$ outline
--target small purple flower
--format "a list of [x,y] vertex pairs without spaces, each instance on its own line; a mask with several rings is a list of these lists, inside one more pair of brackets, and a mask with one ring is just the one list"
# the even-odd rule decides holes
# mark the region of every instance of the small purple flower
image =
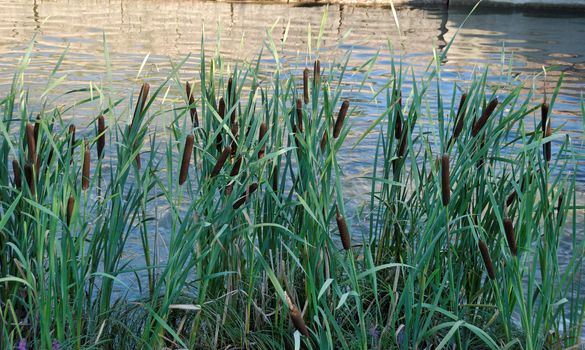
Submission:
[[378,339],[380,336],[380,331],[379,331],[377,326],[375,325],[369,329],[369,333],[372,338],[374,338],[374,340],[378,340]]
[[60,345],[58,341],[57,340],[53,340],[52,345],[52,350],[60,350]]
[[27,343],[25,339],[22,339],[18,342],[17,346],[17,350],[27,350]]

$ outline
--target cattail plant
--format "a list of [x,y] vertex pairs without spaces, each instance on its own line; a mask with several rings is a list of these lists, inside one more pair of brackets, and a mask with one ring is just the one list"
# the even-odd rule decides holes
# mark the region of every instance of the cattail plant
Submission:
[[[551,145],[552,147],[551,142],[550,140],[543,145],[544,149],[544,153],[545,159],[547,162],[550,162],[551,158]],[[552,136],[552,129],[550,125],[548,123],[545,135],[545,137],[549,137]]]
[[541,126],[543,134],[545,134],[547,130],[548,125],[549,105],[546,101],[544,101],[541,106]]
[[309,103],[309,69],[307,68],[305,68],[303,72],[303,89],[304,103],[307,104]]
[[458,138],[461,133],[463,129],[465,117],[465,107],[464,109],[465,102],[467,98],[467,94],[465,92],[461,97],[459,106],[453,132],[453,138]]
[[70,225],[73,214],[75,203],[75,199],[73,195],[72,195],[68,198],[67,207],[67,216],[66,218],[68,227]]
[[31,164],[36,164],[36,144],[34,134],[34,128],[32,124],[31,123],[27,123],[25,129],[27,142],[28,150],[28,159]]
[[325,129],[320,143],[320,147],[322,154],[323,152],[324,154],[328,139],[328,133],[327,129]]
[[472,128],[472,136],[475,137],[481,130],[485,125],[490,117],[497,106],[498,102],[497,98],[494,98],[494,99],[490,101],[488,105],[484,110],[481,116],[474,124]]
[[233,158],[237,152],[237,139],[239,130],[239,126],[238,123],[233,123],[231,127],[231,132],[233,136],[233,139],[231,145],[231,155]]
[[71,124],[68,129],[69,136],[70,138],[69,142],[70,156],[70,162],[74,161],[73,160],[73,156],[75,144],[76,140],[75,141],[76,128],[74,124]]
[[224,98],[222,96],[219,101],[218,110],[218,114],[220,118],[221,119],[223,120],[225,116],[225,111],[226,107]]
[[506,207],[510,207],[514,201],[517,195],[515,188],[508,196],[506,200]]
[[336,207],[336,220],[341,240],[343,247],[345,250],[349,250],[351,247],[351,240],[349,232],[348,226],[344,217],[340,212],[338,207]]
[[34,127],[34,135],[35,143],[38,141],[40,129],[40,124],[41,118],[40,114],[37,114],[37,115]]
[[35,181],[33,172],[33,168],[31,164],[27,162],[24,167],[25,178],[26,178],[29,189],[32,196],[36,195],[35,194]]
[[89,145],[87,141],[85,141],[83,164],[82,173],[82,189],[86,191],[89,187],[90,177],[90,154]]
[[291,319],[296,329],[304,336],[309,337],[309,333],[307,328],[304,322],[302,314],[298,308],[293,302],[286,292],[285,293],[286,299],[289,309]]
[[302,102],[300,98],[296,100],[296,104],[297,122],[297,127],[298,129],[302,134],[303,130],[303,113]]
[[105,123],[105,119],[103,115],[98,116],[98,128],[97,149],[97,156],[99,160],[103,157],[103,153],[105,145],[105,134],[106,128]]
[[320,75],[321,71],[320,64],[320,60],[316,59],[314,63],[313,80],[313,82],[314,86],[318,86],[320,82]]
[[[216,138],[216,148],[218,152],[222,152],[223,146],[223,138],[222,131],[220,130],[217,135]],[[231,151],[231,148],[230,149]]]
[[493,280],[495,279],[495,271],[489,253],[488,248],[486,244],[483,240],[479,240],[478,244],[483,261],[490,279]]
[[448,205],[450,201],[450,180],[449,159],[449,155],[445,153],[441,158],[441,179],[442,187],[441,185],[442,193],[442,202],[444,206]]
[[222,152],[216,162],[216,163],[213,168],[210,175],[212,178],[218,175],[220,172],[231,153],[231,147],[227,146]]
[[181,185],[186,181],[189,169],[189,163],[193,149],[194,141],[194,135],[190,134],[186,136],[182,160],[180,170],[179,181],[179,185]]
[[334,127],[333,138],[338,138],[341,132],[341,130],[349,108],[349,102],[348,100],[344,100],[340,109],[337,120],[336,121]]
[[405,124],[404,128],[403,129],[403,133],[399,147],[398,152],[398,156],[400,157],[404,157],[406,152],[406,147],[408,143],[408,124]]
[[[260,124],[259,133],[259,142],[262,143],[264,139],[267,132],[267,127],[265,122],[263,122]],[[265,155],[266,143],[264,142],[261,147],[258,153],[258,159],[262,159],[264,156]]]
[[17,189],[21,187],[21,183],[20,166],[18,160],[14,159],[12,162],[13,171],[14,175],[14,183]]
[[147,101],[150,88],[150,85],[147,83],[143,83],[139,95],[135,109],[133,118],[131,122],[130,129],[131,131],[135,119],[142,115],[146,106]]
[[402,108],[402,96],[400,91],[400,93],[397,102],[396,111],[395,116],[396,114],[396,119],[394,131],[395,137],[397,140],[401,138],[402,134],[402,118],[401,114]]
[[[235,162],[230,173],[230,177],[234,177],[238,175],[240,172],[242,161],[243,159],[241,155]],[[231,181],[226,187],[225,191],[226,195],[230,195],[232,192],[234,184],[234,181]]]
[[258,183],[254,183],[249,186],[248,187],[246,191],[239,199],[235,201],[233,205],[233,209],[235,210],[239,209],[258,188]]
[[517,246],[515,236],[513,223],[511,219],[509,218],[505,218],[504,221],[504,228],[508,245],[511,253],[514,256],[518,255],[517,254]]
[[194,95],[193,97],[191,86],[189,82],[187,81],[185,86],[186,92],[188,98],[190,109],[190,115],[193,127],[195,128],[199,126],[199,123],[197,110],[195,106],[194,105]]
[[278,178],[279,172],[279,168],[277,165],[273,168],[271,176],[272,180],[271,185],[272,183],[272,189],[275,194],[278,190],[278,183],[279,185]]

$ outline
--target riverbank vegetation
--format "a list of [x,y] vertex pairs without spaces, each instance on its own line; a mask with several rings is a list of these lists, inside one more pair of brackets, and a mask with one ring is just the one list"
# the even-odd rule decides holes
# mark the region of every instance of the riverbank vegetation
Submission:
[[[522,84],[492,85],[487,72],[475,74],[469,83],[447,83],[440,75],[440,64],[449,47],[431,59],[426,75],[414,78],[399,62],[392,62],[388,81],[373,92],[384,108],[361,137],[377,137],[369,180],[371,193],[359,216],[351,214],[344,191],[344,175],[337,156],[349,147],[348,134],[359,110],[346,83],[350,50],[336,61],[325,62],[312,52],[309,67],[298,70],[285,68],[269,35],[265,42],[277,69],[261,80],[262,60],[229,66],[220,55],[198,57],[199,77],[179,77],[184,59],[157,85],[142,84],[126,98],[117,98],[105,87],[76,90],[85,97],[73,104],[45,103],[34,107],[23,78],[30,55],[24,57],[10,89],[0,101],[0,340],[5,348],[72,349],[190,348],[425,349],[462,348],[557,349],[580,345],[584,299],[580,281],[584,252],[582,214],[575,185],[579,162],[584,161],[575,141],[551,126],[560,82],[544,102]],[[97,105],[93,118],[69,118],[73,106]],[[46,93],[61,81],[51,74]]]

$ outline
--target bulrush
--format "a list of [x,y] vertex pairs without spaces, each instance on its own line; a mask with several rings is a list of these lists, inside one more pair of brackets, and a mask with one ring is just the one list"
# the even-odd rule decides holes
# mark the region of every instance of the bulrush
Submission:
[[234,103],[234,97],[233,84],[233,80],[231,76],[228,80],[227,89],[227,94],[229,105],[233,105]]
[[148,97],[150,86],[148,83],[144,83],[141,88],[139,95],[134,113],[134,114],[130,128],[131,131],[132,127],[132,126],[136,118],[143,114],[145,108]]
[[298,130],[302,133],[303,131],[303,113],[302,102],[300,98],[296,100],[297,125],[298,127]]
[[106,128],[105,123],[105,119],[103,115],[98,116],[98,128],[97,149],[97,155],[99,160],[103,157],[103,153],[105,146],[105,134]]
[[481,255],[483,260],[490,279],[493,280],[495,279],[495,272],[489,253],[486,243],[482,240],[478,240],[480,241],[478,242]]
[[90,177],[90,152],[89,145],[87,141],[85,141],[85,146],[83,162],[82,175],[82,189],[86,191],[89,187]]
[[547,130],[548,123],[549,105],[547,102],[543,102],[541,106],[541,126],[543,134],[545,134]]
[[506,200],[506,207],[510,207],[515,199],[517,195],[515,188],[508,196]]
[[225,102],[223,97],[221,97],[219,101],[218,112],[219,117],[223,120],[225,116],[225,106],[226,108]]
[[465,112],[464,105],[467,98],[467,94],[464,93],[461,97],[459,107],[453,132],[453,138],[458,138],[461,133],[463,129],[465,116]]
[[286,301],[288,305],[291,319],[296,329],[304,336],[309,337],[309,333],[307,328],[304,322],[302,314],[298,308],[293,302],[286,292],[285,293]]
[[193,149],[194,141],[194,136],[190,133],[186,138],[184,147],[182,160],[180,170],[179,181],[179,185],[181,185],[186,181],[189,169],[189,163]]
[[28,148],[28,158],[30,163],[32,164],[36,164],[36,144],[34,134],[34,128],[32,124],[27,122],[25,132],[26,130],[26,136]]
[[75,200],[73,196],[74,195],[71,195],[68,200],[67,205],[67,218],[66,218],[68,227],[70,225],[73,214],[75,204]]
[[141,159],[140,154],[137,154],[135,158],[135,162],[136,164],[137,170],[140,170],[141,168]]
[[314,85],[317,86],[319,85],[320,79],[320,74],[321,70],[320,65],[320,61],[318,60],[317,59],[314,63],[313,80]]
[[215,165],[212,170],[210,175],[212,178],[218,175],[220,172],[231,153],[231,147],[227,146],[222,152],[220,156],[217,160]]
[[481,130],[485,125],[498,104],[498,102],[497,98],[493,98],[488,105],[484,110],[481,116],[474,124],[472,128],[472,136],[475,137]]
[[328,139],[328,133],[327,129],[325,129],[323,135],[323,136],[320,143],[320,147],[322,154],[323,152],[324,154]]
[[276,166],[273,168],[272,175],[272,190],[276,193],[278,190],[278,179],[279,171],[278,166]]
[[402,119],[401,115],[402,105],[402,97],[400,92],[400,94],[397,102],[397,106],[395,107],[396,111],[395,116],[396,114],[395,130],[394,128],[395,135],[395,139],[400,139],[402,135]]
[[250,195],[254,193],[257,189],[258,187],[258,183],[254,183],[249,186],[248,187],[246,191],[233,205],[233,209],[237,210],[238,209],[247,201]]
[[[544,144],[544,155],[547,162],[550,162],[551,158],[551,141],[549,141]],[[549,137],[552,136],[552,129],[550,125],[550,123],[547,127],[545,135],[545,137]]]
[[237,152],[237,141],[239,129],[239,125],[237,123],[233,123],[231,127],[231,132],[233,136],[233,139],[231,145],[232,151],[231,149],[231,154],[232,158]]
[[24,167],[25,178],[26,178],[28,186],[30,191],[33,196],[35,195],[35,186],[34,179],[33,168],[30,163],[26,163]]
[[18,160],[14,159],[12,162],[13,171],[14,175],[14,183],[17,188],[19,188],[21,187],[21,183],[20,166]]
[[450,199],[450,181],[449,158],[449,154],[443,154],[441,158],[441,177],[442,187],[442,202],[444,206],[448,206]]
[[337,120],[336,121],[334,127],[333,138],[338,138],[341,132],[349,107],[349,102],[348,100],[344,100],[340,109]]
[[[240,171],[242,162],[242,157],[240,156],[235,162],[230,173],[230,177],[234,177],[238,175]],[[233,180],[226,186],[225,193],[229,196],[232,192],[234,184]]]
[[[259,141],[260,143],[264,141],[265,136],[267,132],[267,128],[266,123],[262,122],[260,126],[259,135]],[[264,157],[265,153],[266,146],[266,142],[263,143],[258,153],[258,158],[261,159]]]
[[303,72],[303,89],[304,103],[307,104],[309,103],[309,69],[307,68],[305,68]]
[[517,246],[515,238],[513,222],[510,218],[505,218],[504,221],[504,228],[508,245],[512,255],[515,256],[517,255]]
[[188,98],[190,109],[190,115],[193,127],[197,127],[199,126],[198,115],[196,107],[194,105],[194,95],[193,97],[191,86],[189,82],[187,80],[185,90],[186,88],[186,93]]
[[222,131],[220,130],[216,137],[216,148],[218,152],[222,152],[223,144],[223,140]]
[[405,126],[403,130],[403,136],[402,136],[398,151],[398,156],[403,158],[406,152],[406,147],[408,143],[408,136],[407,138],[408,132],[408,124],[405,124]]
[[346,221],[344,217],[340,212],[338,207],[336,207],[336,220],[342,243],[343,247],[345,250],[349,250],[351,247],[351,240],[348,228]]

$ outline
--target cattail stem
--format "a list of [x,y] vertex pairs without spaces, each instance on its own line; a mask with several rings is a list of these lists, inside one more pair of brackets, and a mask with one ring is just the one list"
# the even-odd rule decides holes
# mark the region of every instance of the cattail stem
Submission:
[[482,240],[479,240],[479,247],[482,258],[490,279],[493,280],[495,279],[495,272],[494,267],[492,263],[486,243]]
[[443,154],[441,160],[441,170],[442,192],[442,201],[444,206],[448,205],[450,201],[450,179],[449,158],[449,154]]
[[455,139],[458,138],[461,133],[463,129],[465,117],[465,107],[464,109],[465,102],[467,98],[467,94],[464,93],[461,97],[454,128],[453,132],[453,136]]
[[210,175],[212,178],[218,175],[220,172],[231,153],[231,147],[227,146],[222,152],[217,160],[215,165],[212,170]]
[[97,149],[97,156],[99,160],[103,157],[103,153],[105,146],[105,131],[106,133],[105,119],[103,115],[98,116],[98,128]]
[[75,199],[73,195],[71,195],[68,200],[67,205],[67,218],[66,218],[68,227],[70,225],[73,214],[75,203]]
[[511,253],[514,256],[518,255],[517,254],[517,246],[515,236],[513,223],[511,219],[509,218],[505,218],[504,221],[504,228],[508,245]]
[[180,170],[179,181],[179,185],[181,185],[186,181],[189,169],[189,163],[193,149],[194,141],[194,136],[190,133],[186,138],[184,147],[182,160]]
[[333,138],[338,138],[341,132],[349,107],[349,102],[348,100],[344,100],[340,109],[337,120],[336,121],[334,127]]
[[497,106],[498,102],[497,98],[493,98],[488,105],[484,110],[481,116],[474,124],[472,130],[472,136],[475,137],[481,130],[485,125],[490,117]]
[[285,295],[289,309],[291,319],[296,329],[304,336],[309,337],[309,333],[304,321],[301,313],[297,306],[294,304],[286,292],[285,291]]
[[90,177],[90,154],[89,145],[86,140],[85,145],[82,173],[82,189],[86,191],[89,187]]
[[309,69],[307,68],[305,68],[303,72],[303,87],[304,103],[307,104],[309,103]]
[[339,211],[339,209],[337,206],[336,211],[336,220],[342,243],[343,247],[346,251],[350,249],[351,249],[351,240],[349,232],[348,226],[344,217]]

